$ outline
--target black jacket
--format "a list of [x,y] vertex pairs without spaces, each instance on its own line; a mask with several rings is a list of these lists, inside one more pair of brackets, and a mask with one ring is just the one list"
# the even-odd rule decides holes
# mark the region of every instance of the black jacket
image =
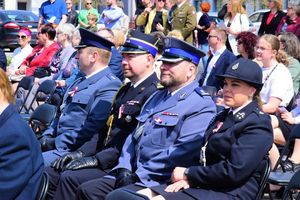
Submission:
[[78,13],[76,11],[72,9],[69,13],[68,11],[67,18],[67,23],[71,23],[72,24],[76,27],[78,24]]
[[260,35],[260,36],[264,34],[271,34],[275,35],[275,32],[282,18],[283,16],[284,18],[285,14],[283,11],[277,11],[273,18],[267,26],[267,22],[266,24],[268,17],[271,12],[271,11],[264,13],[263,16],[260,28],[259,27],[258,35]]

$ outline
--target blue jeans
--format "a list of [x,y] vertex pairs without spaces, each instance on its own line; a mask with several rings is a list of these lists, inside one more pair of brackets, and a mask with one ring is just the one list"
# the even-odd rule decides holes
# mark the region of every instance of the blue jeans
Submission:
[[209,47],[208,43],[205,44],[200,44],[200,45],[199,49],[205,53],[206,55],[205,56],[201,58],[202,60],[202,64],[204,69],[206,67],[208,58],[209,58],[207,54],[209,49]]

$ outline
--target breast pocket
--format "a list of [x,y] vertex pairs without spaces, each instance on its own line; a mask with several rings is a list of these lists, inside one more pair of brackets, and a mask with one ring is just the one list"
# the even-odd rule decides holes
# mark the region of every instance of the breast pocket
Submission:
[[175,19],[176,19],[176,23],[178,27],[179,26],[184,27],[184,26],[186,22],[186,17],[187,17],[185,13],[181,13],[177,15]]
[[73,97],[71,102],[70,109],[71,109],[73,113],[82,112],[86,114],[89,112],[86,109],[87,106],[89,102],[90,98],[90,96],[88,95],[76,95],[74,96]]
[[161,115],[154,115],[153,118],[155,125],[153,132],[151,134],[151,141],[153,145],[161,146],[164,147],[168,147],[173,144],[177,137],[178,133],[174,130],[176,126],[178,123],[179,119],[178,115],[172,115],[174,116],[168,115],[163,115],[159,114]]

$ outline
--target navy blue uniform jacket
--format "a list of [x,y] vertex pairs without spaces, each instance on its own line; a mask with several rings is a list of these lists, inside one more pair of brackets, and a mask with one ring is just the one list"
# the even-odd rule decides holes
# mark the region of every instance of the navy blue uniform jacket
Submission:
[[[113,116],[113,120],[110,132],[108,126],[103,127],[99,132],[99,134],[95,134],[92,140],[86,143],[79,149],[87,156],[96,154],[100,167],[103,170],[112,168],[117,162],[123,145],[127,136],[136,128],[138,121],[134,118],[139,115],[142,107],[145,102],[157,89],[157,84],[159,81],[155,73],[154,73],[132,90],[130,87],[131,83],[130,82],[125,85],[118,92],[115,98],[110,115]],[[107,139],[107,134],[109,131],[109,136]],[[121,105],[123,107],[120,109]]]
[[41,180],[44,167],[40,147],[33,132],[24,121],[17,113],[12,105],[9,105],[0,116],[0,192],[1,196],[0,199],[6,200],[11,199],[27,200],[35,199]]
[[[259,176],[263,173],[261,165],[265,163],[267,154],[271,147],[273,142],[273,135],[270,117],[259,110],[256,102],[253,101],[234,115],[228,116],[228,110],[221,112],[213,121],[206,131],[206,141],[208,141],[206,148],[206,166],[193,166],[189,168],[188,180],[192,187],[200,187],[200,189],[188,189],[183,191],[197,198],[202,199],[232,199],[234,198],[246,200],[254,199],[258,191]],[[218,125],[223,121],[223,125],[217,130]]]

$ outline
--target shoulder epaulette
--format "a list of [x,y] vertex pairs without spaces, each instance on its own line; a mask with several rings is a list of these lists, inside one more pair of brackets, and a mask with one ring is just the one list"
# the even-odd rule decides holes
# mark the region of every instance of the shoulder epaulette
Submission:
[[114,80],[118,78],[112,73],[108,73],[106,76],[111,80]]
[[202,88],[198,87],[195,89],[196,93],[197,93],[201,96],[210,96],[210,94],[204,91]]

